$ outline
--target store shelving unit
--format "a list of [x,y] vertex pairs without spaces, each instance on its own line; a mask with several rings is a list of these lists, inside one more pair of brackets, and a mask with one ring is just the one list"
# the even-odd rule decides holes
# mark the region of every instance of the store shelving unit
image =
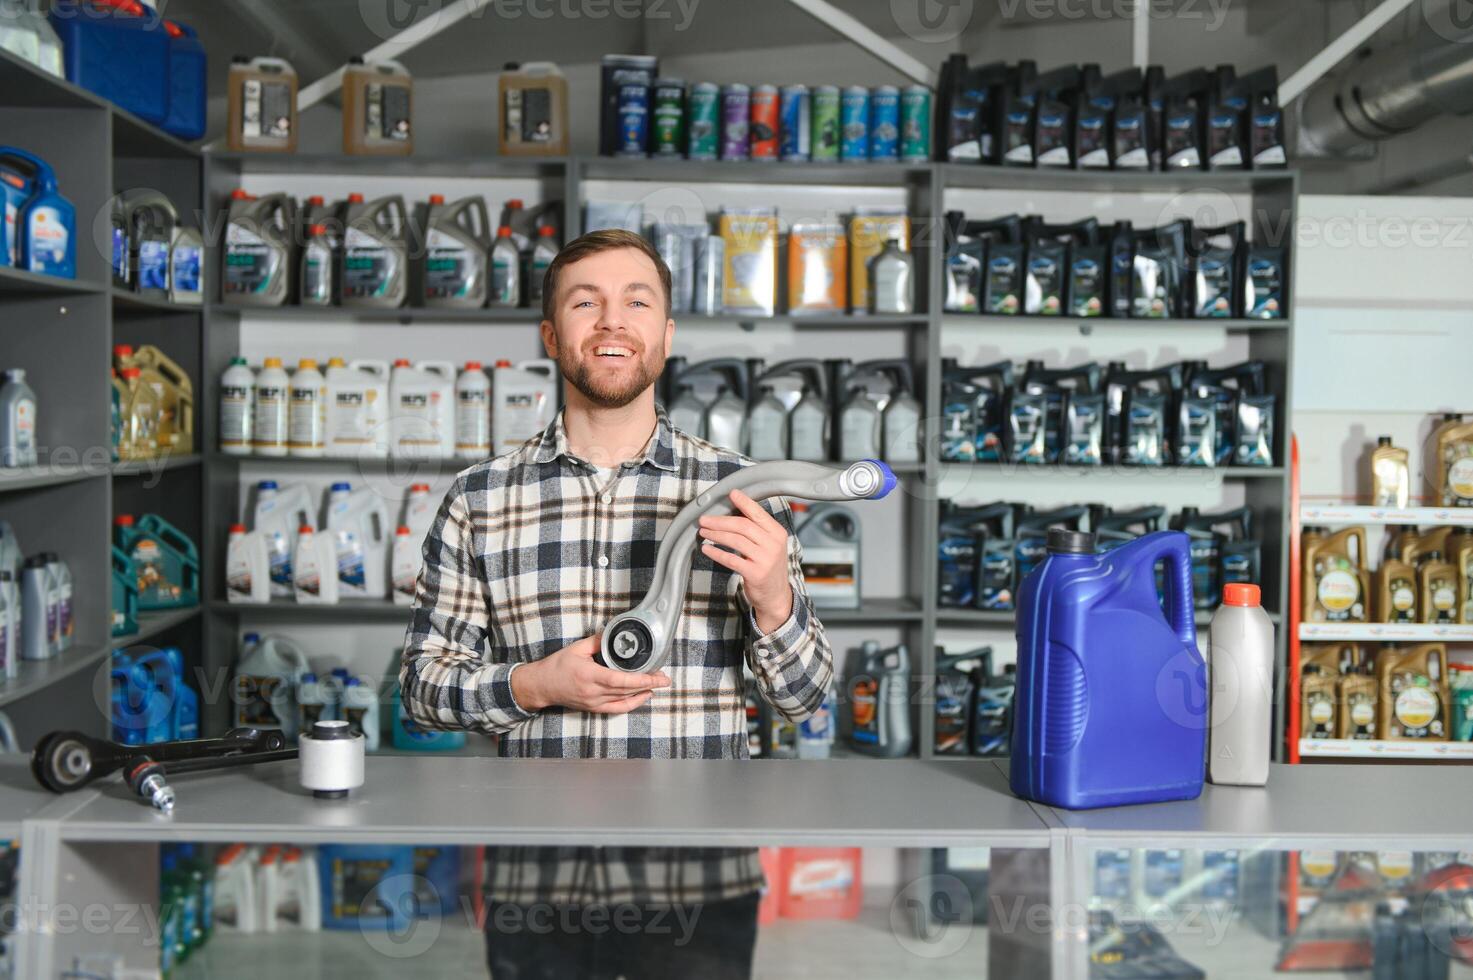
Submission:
[[[1177,495],[1202,491],[1206,510],[1227,485],[1260,514],[1268,606],[1276,618],[1285,607],[1285,551],[1279,544],[1287,511],[1287,433],[1292,320],[1133,320],[982,316],[940,312],[942,270],[934,249],[936,234],[917,234],[918,314],[907,316],[675,316],[678,326],[786,332],[807,356],[822,356],[839,331],[879,331],[894,348],[887,356],[907,356],[915,366],[928,420],[940,417],[940,361],[948,331],[978,326],[1010,336],[1013,350],[1038,331],[1068,331],[1076,348],[1122,336],[1164,351],[1189,335],[1220,339],[1226,348],[1270,361],[1272,386],[1280,401],[1274,468],[1162,469],[1139,474],[1112,468],[971,466],[930,460],[897,468],[907,488],[900,548],[902,595],[868,599],[861,611],[821,610],[826,625],[890,627],[911,647],[919,689],[933,677],[937,628],[1011,630],[1012,615],[938,609],[935,599],[939,498],[988,486],[995,499],[1007,497],[1013,478],[1047,481],[1089,500],[1100,486],[1136,495],[1147,504],[1154,487],[1170,486]],[[584,205],[590,200],[641,201],[664,212],[697,199],[710,212],[725,202],[751,203],[769,188],[809,196],[843,214],[850,200],[881,191],[902,195],[916,230],[935,231],[952,191],[1042,191],[1077,202],[1075,216],[1112,214],[1098,199],[1143,193],[1178,197],[1171,215],[1190,214],[1192,195],[1221,192],[1243,200],[1255,240],[1266,240],[1292,217],[1299,181],[1293,171],[1209,174],[1050,171],[943,164],[835,165],[578,157],[524,160],[415,157],[397,161],[334,156],[208,153],[205,161],[205,212],[217,222],[231,189],[270,190],[283,183],[294,193],[315,193],[320,185],[340,198],[346,180],[388,189],[423,176],[479,181],[535,181],[543,200],[562,200],[562,241],[581,232]],[[287,459],[223,455],[210,446],[205,455],[207,526],[218,530],[203,541],[208,668],[228,668],[242,623],[404,623],[405,611],[386,602],[300,607],[290,603],[225,604],[221,574],[223,528],[238,517],[243,466],[337,473],[392,474],[399,480],[454,473],[463,461]],[[216,292],[207,308],[202,433],[213,440],[217,377],[255,331],[280,331],[283,325],[396,324],[431,327],[482,326],[494,328],[490,336],[535,339],[538,310],[496,310],[239,308],[222,305]],[[918,755],[930,758],[934,736],[928,704],[914,714]]]
[[[40,466],[0,472],[0,518],[10,523],[25,554],[54,550],[67,563],[74,578],[74,639],[72,647],[52,660],[20,663],[16,677],[0,682],[0,700],[25,745],[50,728],[74,728],[100,735],[107,731],[106,672],[109,655],[124,642],[110,637],[110,544],[112,515],[123,510],[156,512],[199,539],[199,457],[180,457],[152,464],[115,464],[111,461],[107,380],[113,343],[156,344],[187,368],[198,385],[201,311],[116,290],[111,286],[109,242],[95,239],[95,217],[106,215],[114,193],[143,185],[168,193],[186,223],[197,218],[202,160],[200,153],[82,89],[51,76],[6,52],[0,52],[0,115],[8,142],[37,152],[56,169],[61,192],[73,202],[77,216],[77,278],[71,280],[0,268],[0,367],[23,367],[37,396]],[[188,617],[149,618],[149,630],[125,641],[166,639],[196,653],[202,644]]]

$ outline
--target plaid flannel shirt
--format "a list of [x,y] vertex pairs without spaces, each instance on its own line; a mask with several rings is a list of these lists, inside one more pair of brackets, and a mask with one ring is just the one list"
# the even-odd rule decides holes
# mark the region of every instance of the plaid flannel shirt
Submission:
[[[800,551],[786,499],[774,497],[763,504],[789,531],[789,579],[795,595],[787,622],[765,635],[758,626],[739,577],[697,550],[666,673],[673,683],[627,715],[601,715],[554,707],[530,713],[515,702],[510,684],[513,671],[597,631],[643,598],[651,582],[660,539],[681,508],[711,485],[753,461],[673,428],[663,410],[657,410],[657,426],[642,454],[612,470],[599,470],[570,452],[561,412],[550,426],[519,449],[462,471],[449,491],[423,546],[423,563],[400,671],[403,704],[412,722],[433,729],[498,733],[501,755],[517,757],[704,759],[748,757],[743,661],[748,665],[763,696],[781,716],[800,722],[818,708],[832,677],[832,650],[803,583]],[[755,892],[764,882],[754,849],[497,847],[488,849],[487,893],[507,902],[642,903],[713,901]]]

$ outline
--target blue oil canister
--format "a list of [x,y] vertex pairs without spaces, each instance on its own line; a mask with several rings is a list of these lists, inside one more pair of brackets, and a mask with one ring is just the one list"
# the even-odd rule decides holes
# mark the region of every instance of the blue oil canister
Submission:
[[[1023,798],[1071,810],[1195,798],[1202,792],[1208,712],[1205,663],[1197,648],[1187,536],[1177,531],[1153,533],[1099,556],[1091,534],[1057,528],[1049,532],[1047,557],[1021,585],[1017,621],[1018,657],[1010,780],[1013,791]],[[1165,560],[1168,607],[1164,614],[1156,594],[1155,567]]]
[[179,138],[191,141],[202,139],[206,130],[207,60],[205,49],[194,29],[174,21],[164,20],[164,29],[169,38],[169,96],[166,116],[162,124],[166,131]]
[[66,78],[154,125],[163,124],[168,116],[170,93],[170,60],[171,38],[164,28],[162,16],[135,0],[53,0],[49,17],[52,26],[63,43]]
[[4,196],[9,264],[29,271],[66,278],[75,278],[76,257],[75,208],[58,190],[55,172],[43,159],[25,150],[8,146],[0,146],[0,187]]

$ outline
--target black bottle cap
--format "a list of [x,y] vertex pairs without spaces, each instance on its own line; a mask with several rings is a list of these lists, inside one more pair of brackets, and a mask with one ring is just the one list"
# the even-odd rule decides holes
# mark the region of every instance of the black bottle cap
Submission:
[[1050,528],[1047,535],[1047,551],[1051,554],[1093,554],[1095,550],[1095,539],[1092,534],[1063,528]]
[[1386,447],[1392,445],[1392,437],[1388,435],[1381,435],[1383,436],[1378,436],[1377,443],[1379,447]]
[[510,61],[503,64],[503,71],[514,71],[519,70],[521,63]]
[[241,54],[234,54],[231,59],[231,64],[249,64],[251,60],[249,56]]
[[364,57],[360,55],[353,55],[348,60],[349,65],[362,65],[366,63]]

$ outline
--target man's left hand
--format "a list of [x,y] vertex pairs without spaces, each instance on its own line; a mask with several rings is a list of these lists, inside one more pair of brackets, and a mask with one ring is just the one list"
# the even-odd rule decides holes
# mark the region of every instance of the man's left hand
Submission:
[[787,621],[792,611],[793,596],[788,574],[788,533],[786,528],[758,503],[739,490],[732,490],[729,497],[738,514],[724,517],[702,516],[699,521],[703,552],[716,563],[741,575],[759,627],[765,632],[771,632]]

